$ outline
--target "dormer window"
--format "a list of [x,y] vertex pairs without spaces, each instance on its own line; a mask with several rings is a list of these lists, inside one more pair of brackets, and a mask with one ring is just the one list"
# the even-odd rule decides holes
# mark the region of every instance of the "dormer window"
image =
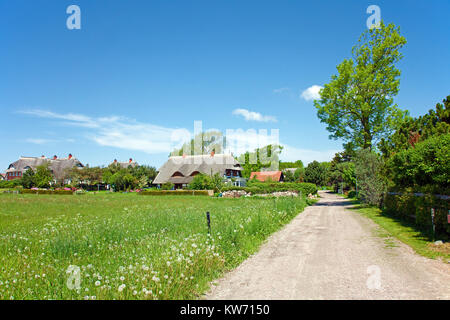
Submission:
[[174,177],[184,177],[184,176],[181,172],[177,171],[171,176]]

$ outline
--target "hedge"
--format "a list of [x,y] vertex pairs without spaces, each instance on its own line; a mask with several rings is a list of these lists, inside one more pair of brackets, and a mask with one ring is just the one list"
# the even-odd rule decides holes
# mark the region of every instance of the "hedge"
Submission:
[[416,224],[420,229],[427,230],[431,230],[432,226],[431,213],[431,209],[435,208],[435,215],[434,219],[436,235],[440,236],[444,240],[450,239],[450,225],[447,220],[447,215],[449,211],[449,204],[450,198],[446,197],[444,198],[429,194],[422,194],[406,193],[396,194],[390,193],[386,194],[384,202],[385,211],[392,215],[404,220],[409,219],[414,219]]
[[208,190],[146,190],[144,191],[138,192],[139,195],[191,195],[208,196],[209,194]]
[[222,192],[226,191],[237,190],[243,190],[248,193],[257,194],[263,194],[276,192],[283,191],[289,191],[298,192],[306,196],[310,194],[316,194],[318,190],[317,185],[310,183],[288,183],[256,182],[250,181],[247,187],[236,187],[232,186],[223,188]]
[[42,194],[61,195],[73,195],[73,191],[67,190],[39,190],[27,189],[23,189],[19,191],[22,194]]

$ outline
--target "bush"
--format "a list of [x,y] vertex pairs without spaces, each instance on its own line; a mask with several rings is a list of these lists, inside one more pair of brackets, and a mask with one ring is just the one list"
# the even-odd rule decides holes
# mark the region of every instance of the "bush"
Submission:
[[427,187],[433,193],[443,194],[449,191],[450,187],[450,134],[444,134],[444,135],[433,137],[418,143],[412,148],[404,150],[393,155],[387,162],[387,173],[398,191],[410,187],[417,191]]
[[19,191],[21,192],[19,193],[26,194],[43,194],[62,195],[72,195],[73,193],[72,191],[66,190],[54,190],[36,189],[24,189]]
[[165,183],[161,185],[161,190],[172,190],[174,188],[174,184],[169,182]]
[[306,196],[310,194],[316,194],[318,189],[316,185],[309,183],[278,183],[253,181],[249,181],[247,187],[234,187],[232,186],[223,188],[222,192],[223,191],[238,190],[243,190],[249,193],[256,194],[260,194],[271,193],[281,191],[288,191],[301,192],[302,195]]
[[436,235],[445,240],[449,239],[450,235],[450,225],[447,221],[447,216],[449,208],[449,199],[442,199],[434,195],[429,194],[417,195],[411,192],[406,192],[401,194],[386,194],[384,203],[386,212],[403,220],[412,220],[415,216],[415,223],[419,229],[426,230],[427,232],[431,231],[432,226],[431,213],[431,208],[435,208],[435,220],[434,218]]
[[208,196],[209,194],[208,190],[147,190],[139,192],[136,194],[143,195],[191,195]]

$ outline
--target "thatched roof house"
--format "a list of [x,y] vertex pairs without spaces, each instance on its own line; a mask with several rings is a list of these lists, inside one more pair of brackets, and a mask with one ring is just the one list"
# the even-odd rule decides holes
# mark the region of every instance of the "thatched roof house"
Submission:
[[83,164],[77,159],[70,154],[67,158],[58,158],[55,156],[51,159],[44,156],[38,157],[25,157],[21,156],[18,160],[10,164],[6,171],[7,179],[10,180],[14,179],[21,178],[24,172],[29,169],[36,170],[36,166],[37,167],[46,163],[49,163],[49,168],[52,172],[55,180],[63,180],[68,169],[76,167],[82,168]]
[[128,162],[120,162],[116,160],[118,159],[114,159],[113,163],[109,164],[112,165],[118,165],[123,169],[128,168],[130,166],[134,168],[134,167],[138,166],[138,163],[131,158],[130,158]]
[[232,155],[226,154],[214,154],[214,151],[211,155],[177,156],[171,156],[168,160],[159,170],[158,174],[153,182],[154,184],[173,183],[176,188],[181,188],[187,185],[193,180],[194,176],[200,173],[210,175],[218,173],[226,179],[242,180],[241,172],[242,168]]

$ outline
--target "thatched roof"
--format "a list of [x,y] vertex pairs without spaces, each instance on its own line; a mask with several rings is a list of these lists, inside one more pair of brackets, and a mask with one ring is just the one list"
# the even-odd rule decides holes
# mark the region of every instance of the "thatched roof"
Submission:
[[139,164],[131,159],[129,161],[125,162],[120,162],[116,160],[115,160],[109,165],[118,165],[123,169],[128,168],[130,166],[134,168],[135,167]]
[[168,182],[176,184],[186,184],[191,182],[196,172],[211,175],[218,173],[222,176],[224,174],[226,169],[238,170],[238,171],[242,170],[240,164],[236,161],[232,155],[224,154],[219,154],[211,155],[180,156],[175,156],[169,157],[168,161],[160,168],[157,176],[153,182],[155,184],[160,184]]
[[63,158],[51,159],[44,157],[20,157],[18,160],[10,164],[6,172],[20,171],[25,171],[30,168],[34,170],[39,166],[47,163],[49,164],[49,168],[52,172],[56,180],[64,179],[64,174],[66,170],[75,167],[83,167],[83,164],[77,159],[73,157]]

